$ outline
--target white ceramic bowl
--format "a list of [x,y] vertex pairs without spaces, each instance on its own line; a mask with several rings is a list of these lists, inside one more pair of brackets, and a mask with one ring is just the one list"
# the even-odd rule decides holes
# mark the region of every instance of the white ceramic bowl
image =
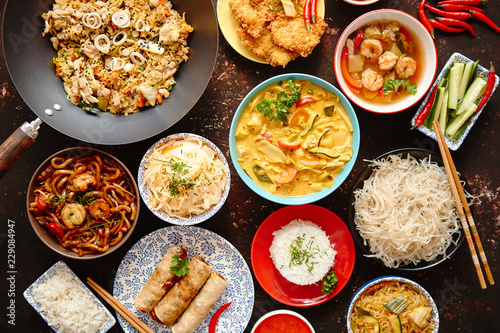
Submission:
[[380,0],[344,0],[344,2],[354,5],[359,6],[369,5],[375,3],[379,1]]
[[[412,16],[402,11],[391,9],[381,9],[372,11],[362,15],[356,19],[345,29],[337,43],[335,51],[334,68],[336,79],[342,91],[353,103],[362,108],[372,112],[386,114],[399,112],[409,108],[421,100],[433,83],[437,68],[437,54],[435,45],[431,36],[422,24]],[[388,104],[376,103],[363,98],[352,92],[342,74],[340,65],[342,50],[349,36],[367,24],[377,21],[387,21],[389,20],[398,21],[409,31],[413,38],[418,39],[418,43],[423,61],[421,61],[421,73],[417,85],[417,93],[414,95],[409,94],[403,99],[394,103]]]
[[262,316],[255,324],[252,329],[251,333],[254,333],[259,325],[266,319],[272,316],[278,315],[281,314],[285,314],[292,315],[299,318],[304,322],[305,322],[310,329],[311,329],[312,333],[316,333],[313,327],[306,318],[301,315],[300,314],[290,310],[286,310],[284,309],[282,310],[275,310],[268,313]]
[[429,293],[421,286],[415,282],[409,279],[397,276],[381,276],[383,277],[376,278],[364,284],[355,294],[352,298],[350,303],[346,317],[347,323],[347,333],[353,333],[354,331],[350,323],[352,314],[355,309],[355,304],[362,294],[372,287],[378,284],[386,282],[390,282],[395,281],[411,285],[414,289],[418,290],[427,300],[432,308],[431,317],[431,323],[433,323],[434,327],[433,331],[428,333],[439,333],[439,314],[438,309],[433,299]]
[[[138,186],[140,195],[146,205],[150,210],[154,214],[159,218],[169,223],[177,225],[194,225],[205,221],[210,218],[222,207],[226,200],[229,193],[231,180],[229,166],[224,155],[216,145],[204,137],[195,134],[187,133],[177,133],[163,138],[152,145],[144,155],[140,163],[138,173]],[[228,177],[222,194],[219,202],[204,213],[187,219],[180,219],[169,215],[162,211],[157,210],[152,207],[150,198],[144,176],[147,164],[147,159],[154,149],[170,141],[186,139],[184,138],[195,138],[200,140],[214,151],[215,151],[219,158],[224,164],[226,168]]]

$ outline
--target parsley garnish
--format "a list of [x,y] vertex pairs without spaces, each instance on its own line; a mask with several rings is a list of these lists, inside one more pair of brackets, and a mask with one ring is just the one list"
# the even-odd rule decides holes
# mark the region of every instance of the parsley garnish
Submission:
[[399,87],[400,88],[404,91],[405,90],[414,95],[417,93],[417,87],[414,83],[413,85],[409,80],[399,79],[395,79],[397,80],[389,80],[384,84],[383,89],[384,94],[386,95],[393,92],[398,92]]
[[[190,166],[183,162],[179,162],[172,158],[168,161],[158,160],[164,163],[163,171],[165,174],[169,173],[170,177],[166,185],[170,195],[178,200],[181,195],[189,195],[186,191],[192,190],[197,185],[193,181],[192,177],[183,177],[188,173]],[[198,178],[198,175],[194,180],[195,182]],[[170,170],[170,173],[167,169],[167,166]]]
[[314,255],[319,253],[317,248],[315,249],[312,248],[313,242],[311,239],[304,247],[305,233],[301,236],[297,236],[296,239],[292,240],[289,251],[290,251],[291,255],[289,266],[305,264],[307,268],[308,272],[310,272],[313,270],[314,266],[317,262],[311,261],[314,259]]
[[176,275],[177,276],[183,276],[189,273],[189,269],[187,266],[189,262],[187,258],[183,260],[179,256],[175,255],[172,260],[171,262],[172,266],[170,268],[170,272]]
[[329,273],[325,275],[322,279],[323,283],[322,289],[322,293],[327,295],[332,293],[335,287],[338,282],[338,278],[336,277],[335,272],[332,268]]
[[274,121],[280,121],[284,122],[289,114],[288,108],[290,108],[300,99],[302,86],[297,87],[293,80],[289,79],[288,81],[291,94],[289,94],[285,91],[280,91],[277,95],[276,100],[263,100],[257,104],[257,110],[261,113],[269,118]]

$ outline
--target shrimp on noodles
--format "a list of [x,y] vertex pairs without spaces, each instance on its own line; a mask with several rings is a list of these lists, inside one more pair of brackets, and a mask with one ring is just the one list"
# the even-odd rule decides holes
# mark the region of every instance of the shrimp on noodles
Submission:
[[131,228],[137,213],[136,203],[137,199],[132,180],[128,177],[127,173],[110,158],[93,152],[93,155],[84,156],[54,157],[46,169],[36,177],[40,184],[34,188],[34,198],[30,205],[29,209],[37,221],[56,237],[61,245],[82,256],[92,253],[106,252],[111,246],[116,245]]

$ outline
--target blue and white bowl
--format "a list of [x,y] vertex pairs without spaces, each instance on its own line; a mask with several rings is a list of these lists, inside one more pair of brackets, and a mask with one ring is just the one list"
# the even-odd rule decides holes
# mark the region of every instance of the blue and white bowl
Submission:
[[[100,310],[105,313],[106,317],[109,318],[99,331],[99,333],[103,333],[107,332],[110,328],[114,326],[116,322],[116,320],[108,310],[87,287],[83,283],[63,261],[59,261],[50,268],[43,274],[31,285],[25,290],[23,294],[28,303],[34,308],[47,323],[49,323],[48,319],[47,314],[42,311],[40,303],[36,299],[33,294],[33,288],[45,282],[55,274],[62,271],[65,271],[69,273],[83,289],[85,289],[95,302]],[[59,332],[59,328],[49,325],[56,333]]]
[[[320,78],[308,74],[296,73],[289,73],[276,76],[264,81],[251,90],[239,105],[233,118],[231,125],[229,138],[230,154],[233,164],[238,174],[248,187],[262,197],[271,201],[285,205],[299,205],[312,203],[324,198],[334,192],[346,179],[349,175],[355,163],[359,151],[360,141],[360,130],[358,120],[355,112],[347,98],[335,87],[330,83]],[[353,129],[352,148],[352,157],[335,180],[333,185],[329,188],[324,188],[322,191],[299,197],[283,197],[272,194],[266,191],[256,184],[246,173],[240,165],[238,161],[238,154],[236,144],[236,131],[239,120],[247,104],[262,90],[274,83],[289,80],[287,79],[300,80],[308,80],[312,83],[338,96],[351,121]]]
[[[170,135],[158,141],[147,150],[140,163],[138,173],[138,186],[141,197],[146,205],[156,216],[165,221],[177,225],[192,225],[201,223],[212,217],[222,207],[226,200],[229,193],[231,180],[229,166],[224,155],[216,145],[204,137],[195,134],[187,133],[179,133],[177,134]],[[200,140],[217,153],[219,159],[223,162],[226,167],[228,177],[220,201],[208,211],[203,214],[192,217],[188,219],[180,219],[169,215],[152,207],[146,183],[144,179],[144,173],[147,165],[146,164],[147,159],[153,150],[169,141],[186,139],[187,138],[195,138]]]
[[[466,128],[458,140],[451,140],[445,136],[445,140],[448,148],[454,151],[460,147],[471,130],[487,103],[473,115]],[[456,62],[460,62],[465,64],[474,61],[457,52],[455,52],[449,59],[436,79],[433,86],[440,82],[443,77],[447,75],[450,68]],[[433,89],[430,89],[411,121],[411,126],[415,125],[415,121],[427,102],[431,94]],[[436,135],[433,129],[429,128],[423,124],[416,129],[437,141]],[[475,75],[488,80],[489,70],[478,64]],[[495,82],[491,96],[497,87],[500,80],[497,74],[495,76]]]
[[348,310],[346,317],[347,321],[347,329],[348,333],[353,333],[354,331],[351,325],[351,316],[355,309],[355,305],[360,296],[364,294],[367,290],[376,285],[381,283],[388,282],[396,282],[405,283],[410,285],[421,293],[427,300],[429,304],[432,308],[431,317],[430,321],[434,327],[433,331],[428,333],[439,333],[439,315],[437,306],[430,294],[421,286],[415,282],[409,279],[397,276],[381,276],[383,277],[376,278],[364,284],[355,294],[352,298],[349,305]]

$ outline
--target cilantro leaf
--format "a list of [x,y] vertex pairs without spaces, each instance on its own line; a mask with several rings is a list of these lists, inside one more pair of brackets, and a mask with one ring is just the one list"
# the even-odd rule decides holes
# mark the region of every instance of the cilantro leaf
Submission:
[[172,260],[171,262],[172,266],[170,268],[170,272],[176,275],[177,276],[183,276],[189,273],[189,269],[187,266],[189,262],[187,258],[183,260],[179,256],[175,255]]
[[384,94],[386,95],[393,92],[398,92],[398,91],[400,87],[402,91],[406,91],[414,95],[417,93],[417,86],[406,79],[397,79],[393,80],[389,80],[384,84],[383,89]]
[[273,121],[278,121],[285,122],[287,117],[289,113],[288,109],[290,108],[300,99],[302,87],[297,87],[293,80],[289,79],[288,81],[291,94],[290,94],[285,91],[280,91],[277,95],[275,100],[263,100],[257,104],[257,110],[265,116],[270,118]]
[[323,282],[322,291],[323,294],[327,295],[332,293],[335,287],[338,282],[338,279],[333,269],[331,269],[329,273],[325,275],[322,279]]

